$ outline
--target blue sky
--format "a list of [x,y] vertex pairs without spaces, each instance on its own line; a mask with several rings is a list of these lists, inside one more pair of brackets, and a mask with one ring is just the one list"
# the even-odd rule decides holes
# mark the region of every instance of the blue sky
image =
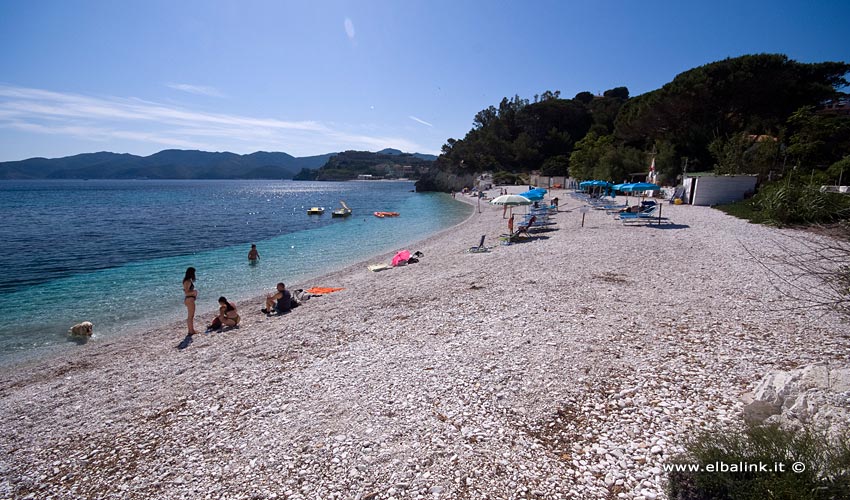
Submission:
[[361,1],[145,1],[0,0],[0,161],[104,151],[145,155],[171,148],[248,153],[263,149],[305,156],[350,149],[375,151],[387,147],[437,154],[448,137],[463,138],[477,112],[515,93],[527,99],[546,90],[560,90],[562,98],[626,85],[633,96],[659,88],[682,71],[720,59],[753,53],[783,53],[800,62],[850,61],[850,38],[844,1],[704,2],[672,1]]

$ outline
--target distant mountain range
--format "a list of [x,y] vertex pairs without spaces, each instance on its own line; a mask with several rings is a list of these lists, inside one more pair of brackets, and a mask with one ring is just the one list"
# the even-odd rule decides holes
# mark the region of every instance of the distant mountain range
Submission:
[[[318,169],[337,153],[305,157],[296,157],[280,152],[257,152],[245,155],[226,152],[218,153],[190,150],[165,150],[149,156],[140,156],[107,152],[89,153],[54,159],[34,158],[18,161],[0,162],[0,179],[229,179],[290,179],[303,168]],[[403,154],[400,150],[384,149],[378,153],[390,155]],[[416,153],[417,158],[435,160],[435,156]]]

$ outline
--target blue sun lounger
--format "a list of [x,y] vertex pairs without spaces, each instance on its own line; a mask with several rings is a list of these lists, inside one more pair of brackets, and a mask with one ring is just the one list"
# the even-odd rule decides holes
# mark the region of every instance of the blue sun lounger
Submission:
[[637,221],[651,221],[657,218],[658,207],[657,205],[653,205],[641,211],[633,213],[631,212],[625,212],[619,213],[618,218],[625,223]]

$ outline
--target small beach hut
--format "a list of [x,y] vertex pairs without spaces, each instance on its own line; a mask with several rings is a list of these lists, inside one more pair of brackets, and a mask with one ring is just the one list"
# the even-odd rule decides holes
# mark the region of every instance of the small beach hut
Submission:
[[683,180],[684,190],[684,202],[694,205],[710,206],[730,203],[744,199],[748,195],[755,192],[758,177],[754,175],[717,175],[709,173],[703,174],[688,174]]

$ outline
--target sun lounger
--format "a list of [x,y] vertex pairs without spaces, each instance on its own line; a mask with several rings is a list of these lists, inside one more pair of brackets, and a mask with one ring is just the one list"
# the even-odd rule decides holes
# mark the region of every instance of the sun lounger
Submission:
[[528,220],[524,221],[519,225],[513,233],[509,234],[502,235],[500,238],[503,242],[510,243],[516,242],[525,237],[531,237],[529,230],[536,222],[537,220],[536,216],[531,216]]
[[620,213],[618,218],[623,221],[624,224],[632,222],[651,222],[655,220],[661,221],[658,205],[652,205],[637,213],[626,212]]
[[479,243],[478,246],[472,247],[471,247],[466,251],[469,253],[482,253],[490,251],[484,246],[484,243],[486,235],[482,235]]

